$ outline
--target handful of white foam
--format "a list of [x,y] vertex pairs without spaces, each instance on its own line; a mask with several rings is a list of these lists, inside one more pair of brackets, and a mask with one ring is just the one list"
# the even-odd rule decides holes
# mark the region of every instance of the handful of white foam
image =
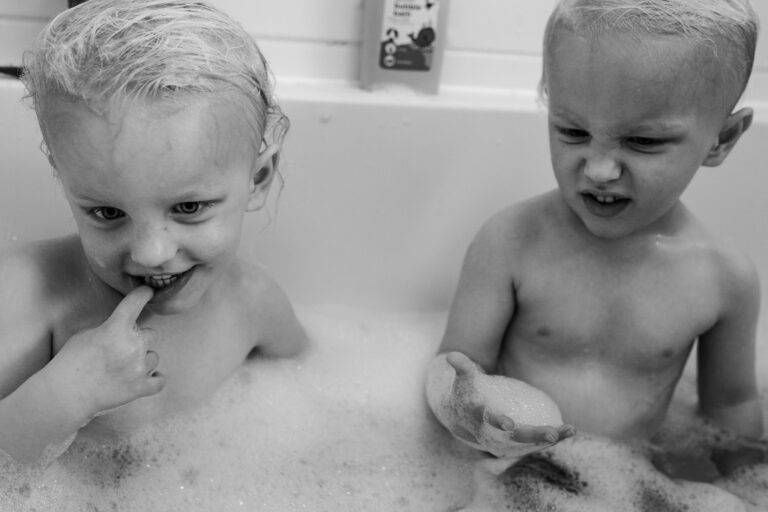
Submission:
[[556,403],[544,392],[522,381],[504,376],[479,373],[475,376],[475,386],[478,392],[484,396],[487,407],[492,410],[498,411],[516,422],[514,423],[538,426],[549,426],[558,427],[563,424],[561,413]]
[[[436,358],[434,370],[430,372],[427,392],[434,411],[443,424],[447,426],[458,439],[473,447],[506,459],[520,457],[528,453],[545,448],[574,433],[572,427],[564,427],[560,411],[556,403],[544,392],[522,381],[504,376],[486,374],[481,368],[462,353],[454,352]],[[482,406],[485,416],[478,429],[477,418],[471,418],[478,405]]]

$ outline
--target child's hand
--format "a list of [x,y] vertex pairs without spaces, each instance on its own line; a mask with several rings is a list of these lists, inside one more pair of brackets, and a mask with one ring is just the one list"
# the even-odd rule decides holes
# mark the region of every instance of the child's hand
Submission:
[[451,429],[456,436],[486,451],[503,458],[519,457],[528,453],[548,447],[574,434],[576,429],[569,425],[563,425],[558,407],[545,393],[520,381],[507,377],[485,374],[480,367],[460,352],[453,352],[446,355],[446,360],[454,369],[456,373],[449,405],[455,416],[455,427]]
[[146,348],[153,331],[136,326],[136,320],[153,293],[149,287],[140,287],[126,295],[107,320],[98,327],[82,331],[71,337],[51,362],[52,370],[58,372],[53,385],[65,400],[71,400],[71,407],[80,411],[86,421],[136,399],[158,393],[165,386],[165,377],[155,370],[159,361],[157,353]]

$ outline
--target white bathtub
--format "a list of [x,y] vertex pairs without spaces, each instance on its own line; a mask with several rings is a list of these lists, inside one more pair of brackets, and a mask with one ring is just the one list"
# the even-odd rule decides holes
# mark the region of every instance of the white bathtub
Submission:
[[[336,510],[345,509],[343,496],[363,492],[374,502],[386,486],[410,488],[413,497],[394,500],[398,508],[418,510],[437,495],[443,498],[468,492],[466,467],[458,463],[456,473],[442,474],[454,455],[431,424],[421,401],[419,371],[434,351],[467,244],[484,219],[506,205],[555,186],[549,164],[545,117],[533,94],[447,92],[433,98],[402,93],[370,93],[343,86],[278,84],[278,94],[292,124],[285,146],[282,170],[286,185],[265,214],[250,214],[242,241],[242,251],[265,263],[298,306],[315,311],[329,305],[344,305],[371,312],[348,324],[334,325],[309,314],[303,320],[328,339],[362,337],[371,343],[339,364],[331,352],[335,347],[349,353],[351,345],[332,347],[318,358],[336,367],[340,376],[326,387],[333,390],[359,386],[343,400],[343,411],[361,411],[368,418],[358,431],[386,429],[384,448],[398,429],[406,429],[410,440],[376,466],[373,453],[359,467],[338,459],[327,471],[365,472],[368,489],[345,484],[331,474],[326,482]],[[22,87],[15,79],[0,80],[0,250],[74,230],[70,214],[46,160],[39,149],[41,139],[33,111],[21,101]],[[768,109],[762,106],[754,124],[722,168],[702,168],[684,197],[687,203],[712,228],[727,235],[753,257],[764,280],[768,275],[768,202],[763,198],[768,182],[760,157],[762,144],[768,141]],[[179,498],[195,481],[199,487],[206,472],[185,459],[155,481],[174,483],[172,503],[192,503]],[[249,370],[236,381],[267,380],[265,388],[290,373],[291,378],[315,388],[300,366],[288,364],[278,369]],[[288,431],[302,421],[301,407],[316,407],[305,397],[298,399],[299,407],[277,413],[267,396],[248,396]],[[259,507],[249,508],[259,498],[243,490],[244,506],[236,491],[248,485],[241,483],[222,491],[235,510],[280,510],[279,501],[263,499]],[[67,495],[65,470],[55,468],[42,485],[43,501]],[[764,302],[759,352],[761,387],[765,390],[768,349],[768,300]],[[320,468],[300,475],[291,505],[295,509],[305,484],[317,487]],[[112,468],[138,457],[135,453],[111,452],[107,465]],[[118,479],[115,496],[131,495],[130,479]],[[242,400],[244,391],[233,383],[227,393],[228,401]],[[418,314],[405,330],[388,321]],[[193,435],[216,435],[218,425],[203,427]],[[280,478],[291,482],[295,469],[285,469]],[[365,434],[351,444],[365,451]],[[334,437],[341,447],[356,435]],[[361,509],[360,502],[349,501],[349,510]],[[95,469],[105,460],[91,456]],[[252,413],[243,421],[258,421],[258,414]],[[417,475],[432,474],[424,482]]]

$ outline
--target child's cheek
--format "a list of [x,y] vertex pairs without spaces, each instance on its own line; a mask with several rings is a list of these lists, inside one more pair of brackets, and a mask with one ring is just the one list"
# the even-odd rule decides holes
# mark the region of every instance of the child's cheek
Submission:
[[196,236],[192,237],[191,242],[194,246],[194,250],[201,259],[215,259],[219,257],[231,255],[237,251],[239,245],[242,221],[230,216],[209,223],[197,232]]
[[80,236],[83,248],[90,263],[95,270],[109,270],[110,266],[114,265],[117,259],[116,254],[118,250],[114,243],[106,237],[100,236],[96,236],[92,233],[81,231]]

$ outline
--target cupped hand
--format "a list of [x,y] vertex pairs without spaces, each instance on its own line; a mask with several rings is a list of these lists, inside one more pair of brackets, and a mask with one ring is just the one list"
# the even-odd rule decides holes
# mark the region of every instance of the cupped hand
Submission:
[[507,458],[519,457],[531,452],[545,448],[574,435],[574,427],[563,423],[558,407],[545,393],[519,380],[497,375],[488,375],[476,364],[461,352],[452,352],[446,355],[446,362],[455,369],[455,377],[449,405],[454,419],[450,428],[455,436],[476,447],[500,457]]
[[87,420],[142,397],[153,395],[161,391],[165,384],[165,377],[156,370],[159,362],[159,354],[147,348],[154,335],[152,329],[140,329],[136,322],[142,310],[154,293],[149,287],[140,287],[133,290],[124,297],[107,320],[97,327],[81,331],[70,338],[49,364],[49,374],[60,397],[74,409],[79,409],[80,414]]

